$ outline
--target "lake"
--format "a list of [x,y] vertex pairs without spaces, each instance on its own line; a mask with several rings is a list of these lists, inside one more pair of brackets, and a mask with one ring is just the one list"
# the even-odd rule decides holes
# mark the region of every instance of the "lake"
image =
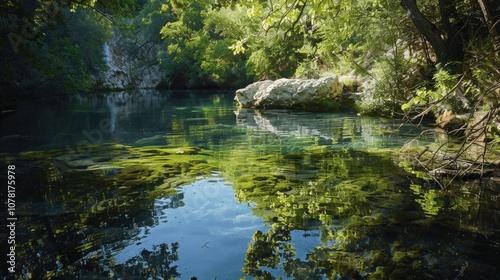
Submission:
[[[3,169],[0,179],[8,183],[7,170],[15,171],[15,191],[10,191],[13,205],[1,209],[3,226],[15,221],[15,230],[1,234],[2,251],[14,231],[15,249],[15,272],[11,273],[3,266],[0,276],[11,276],[15,279],[472,279],[500,279],[500,189],[497,181],[459,181],[446,190],[406,164],[404,149],[440,145],[439,138],[430,127],[412,125],[399,120],[359,116],[353,113],[314,113],[301,111],[236,109],[231,91],[170,91],[140,90],[68,97],[54,97],[24,103],[13,113],[0,116],[0,157]],[[7,202],[6,186],[1,198]]]

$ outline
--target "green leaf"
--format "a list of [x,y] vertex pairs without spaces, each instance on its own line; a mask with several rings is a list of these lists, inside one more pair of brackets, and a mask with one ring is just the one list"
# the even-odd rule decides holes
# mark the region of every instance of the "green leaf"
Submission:
[[406,111],[412,107],[412,103],[410,101],[409,103],[405,103],[401,105],[401,109],[404,111]]

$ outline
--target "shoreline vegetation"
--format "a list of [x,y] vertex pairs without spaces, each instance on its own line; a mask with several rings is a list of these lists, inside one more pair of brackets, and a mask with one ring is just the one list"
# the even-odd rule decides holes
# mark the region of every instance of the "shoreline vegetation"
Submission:
[[[52,95],[147,88],[168,89],[232,89],[243,88],[255,82],[285,78],[316,79],[336,74],[342,78],[343,92],[358,93],[359,97],[352,108],[361,115],[373,115],[405,119],[418,125],[424,118],[435,120],[437,133],[444,139],[440,146],[414,151],[403,146],[402,154],[410,153],[414,166],[437,180],[444,176],[454,179],[472,177],[482,179],[485,175],[498,179],[500,147],[500,45],[500,2],[492,0],[464,1],[450,0],[418,3],[414,0],[403,0],[399,2],[361,1],[336,3],[325,1],[204,1],[115,0],[111,1],[6,1],[0,5],[1,33],[4,38],[0,44],[0,82],[2,115],[14,112],[17,104],[26,100]],[[300,110],[311,110],[302,104]]]

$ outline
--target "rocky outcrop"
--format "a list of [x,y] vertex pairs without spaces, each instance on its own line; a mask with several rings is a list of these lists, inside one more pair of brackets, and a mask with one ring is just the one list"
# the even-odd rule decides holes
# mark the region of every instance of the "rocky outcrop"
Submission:
[[236,90],[235,100],[240,107],[247,108],[289,108],[311,110],[317,111],[320,110],[336,110],[341,109],[343,100],[342,91],[343,87],[336,75],[332,75],[318,79],[310,79],[306,80],[294,79],[281,79],[274,81],[267,80],[254,83],[243,89]]
[[111,90],[120,90],[134,88],[146,89],[149,88],[158,88],[165,80],[165,74],[161,70],[156,55],[161,46],[157,43],[153,42],[144,42],[140,41],[136,42],[126,38],[113,34],[110,40],[104,44],[103,48],[104,56],[108,69],[101,77],[95,77],[95,83],[97,88]]

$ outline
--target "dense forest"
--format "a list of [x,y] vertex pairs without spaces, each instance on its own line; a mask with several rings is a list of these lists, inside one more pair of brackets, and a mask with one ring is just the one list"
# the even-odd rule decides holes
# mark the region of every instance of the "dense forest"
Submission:
[[[120,82],[120,90],[137,87],[190,88],[238,88],[259,80],[287,77],[314,78],[332,74],[342,74],[345,90],[364,93],[354,109],[364,114],[404,117],[414,121],[429,116],[449,134],[462,139],[457,155],[468,149],[467,143],[488,143],[488,147],[497,145],[499,141],[500,51],[500,2],[493,0],[458,0],[344,1],[304,0],[189,1],[129,0],[97,1],[93,0],[55,1],[4,1],[0,6],[1,58],[0,89],[11,98],[29,98],[40,94],[85,92],[117,89],[116,84],[108,84],[111,53],[127,63],[126,82]],[[136,80],[150,75],[157,76],[154,84]]]

